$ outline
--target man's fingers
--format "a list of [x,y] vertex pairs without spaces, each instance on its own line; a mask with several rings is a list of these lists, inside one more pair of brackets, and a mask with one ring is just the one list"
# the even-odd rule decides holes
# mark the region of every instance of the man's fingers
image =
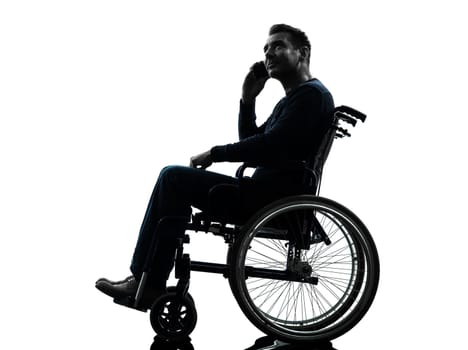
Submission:
[[208,167],[212,164],[212,161],[209,155],[209,151],[207,152],[206,152],[190,158],[190,167],[202,169],[206,169]]
[[195,167],[194,163],[193,159],[194,160],[192,156],[190,159],[189,166],[193,168]]

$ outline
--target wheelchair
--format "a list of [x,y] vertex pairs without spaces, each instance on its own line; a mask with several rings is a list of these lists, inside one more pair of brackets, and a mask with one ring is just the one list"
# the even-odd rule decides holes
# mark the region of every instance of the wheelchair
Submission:
[[[194,300],[188,292],[191,271],[197,271],[222,274],[228,280],[233,294],[240,308],[249,321],[268,336],[290,344],[317,343],[334,339],[347,332],[357,324],[367,312],[376,294],[379,280],[379,258],[375,244],[367,228],[355,214],[344,206],[332,200],[319,196],[322,171],[334,139],[350,136],[343,123],[355,126],[358,121],[365,122],[366,115],[347,106],[339,106],[333,112],[332,121],[316,155],[305,164],[305,175],[306,193],[279,199],[263,207],[250,216],[234,215],[240,213],[239,189],[231,185],[219,185],[212,188],[209,195],[212,205],[208,211],[194,214],[191,218],[167,217],[160,220],[159,225],[179,223],[187,231],[211,233],[216,236],[223,237],[228,246],[228,252],[225,264],[191,260],[189,255],[183,252],[184,244],[189,243],[190,237],[186,234],[179,238],[175,262],[175,276],[178,280],[177,286],[168,288],[168,293],[155,300],[150,309],[150,319],[152,327],[158,336],[169,341],[181,341],[187,338],[195,328],[197,316]],[[150,253],[135,298],[114,301],[141,311],[148,311],[139,305],[153,259]],[[216,199],[230,197],[231,207],[220,211]],[[241,179],[248,164],[244,164],[236,173]],[[153,240],[151,252],[158,241]]]

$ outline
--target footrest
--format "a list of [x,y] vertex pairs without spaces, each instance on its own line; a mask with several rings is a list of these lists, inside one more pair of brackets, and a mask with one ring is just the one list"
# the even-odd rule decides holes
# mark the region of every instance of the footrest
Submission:
[[113,299],[114,303],[136,310],[143,312],[147,312],[148,310],[147,308],[139,307],[135,307],[135,299],[132,297],[125,297],[123,298],[115,298]]

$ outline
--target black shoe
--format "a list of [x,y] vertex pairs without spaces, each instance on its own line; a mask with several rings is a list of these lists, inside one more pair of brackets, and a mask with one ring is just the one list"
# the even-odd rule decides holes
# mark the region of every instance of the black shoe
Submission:
[[129,276],[125,278],[125,279],[117,281],[112,281],[106,278],[99,278],[96,282],[96,284],[100,282],[105,282],[114,285],[125,283],[129,281],[129,280],[134,278],[134,276]]
[[[136,294],[138,289],[139,283],[132,275],[124,280],[125,282],[118,284],[111,284],[104,279],[96,281],[96,288],[105,294],[113,298],[116,303],[128,306],[133,305]],[[139,309],[150,309],[156,299],[167,293],[167,288],[155,288],[147,285],[144,290],[143,294],[139,303]]]
[[117,299],[131,296],[135,296],[137,291],[139,282],[132,276],[130,278],[126,279],[126,281],[122,283],[118,284],[112,284],[104,280],[98,281],[96,283],[96,288],[105,294],[112,297]]

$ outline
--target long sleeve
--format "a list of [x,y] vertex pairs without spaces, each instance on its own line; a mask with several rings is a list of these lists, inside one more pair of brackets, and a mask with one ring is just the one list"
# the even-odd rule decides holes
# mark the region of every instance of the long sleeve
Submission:
[[[310,152],[315,141],[323,135],[323,120],[333,106],[331,95],[324,97],[324,92],[312,86],[303,85],[277,104],[271,116],[263,127],[263,133],[256,133],[242,139],[238,142],[221,146],[216,146],[211,149],[213,161],[249,162],[261,164],[305,159]],[[243,130],[243,136],[247,135],[249,131],[254,130],[250,125]],[[251,120],[255,123],[254,114],[250,113]]]
[[251,104],[244,104],[241,100],[240,102],[238,122],[238,126],[239,140],[242,140],[248,137],[252,136],[256,134],[263,133],[265,128],[265,124],[259,127],[257,126],[256,121],[255,106],[255,102]]

